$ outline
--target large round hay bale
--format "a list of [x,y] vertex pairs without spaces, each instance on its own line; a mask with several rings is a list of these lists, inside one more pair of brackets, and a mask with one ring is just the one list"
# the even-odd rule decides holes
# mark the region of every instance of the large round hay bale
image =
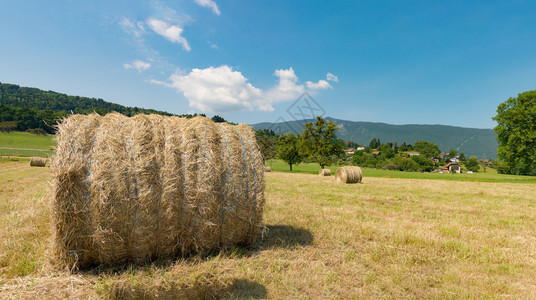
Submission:
[[263,167],[265,168],[265,172],[271,172],[272,168],[271,170],[271,167],[267,166]]
[[331,176],[331,170],[329,169],[322,169],[319,171],[319,175],[322,176]]
[[45,167],[47,160],[46,158],[36,157],[32,157],[30,162],[30,166],[41,167]]
[[337,182],[346,183],[360,183],[362,180],[362,172],[360,168],[356,166],[347,166],[343,167],[340,167],[337,171],[335,177],[335,178]]
[[248,126],[217,123],[203,117],[187,119],[154,115],[139,115],[130,118],[116,113],[105,115],[73,115],[63,120],[56,133],[57,149],[51,165],[53,177],[54,258],[61,266],[80,267],[103,263],[138,262],[160,257],[167,257],[200,252],[231,245],[252,243],[262,226],[262,214],[264,203],[264,173],[262,157],[255,140],[254,131]]

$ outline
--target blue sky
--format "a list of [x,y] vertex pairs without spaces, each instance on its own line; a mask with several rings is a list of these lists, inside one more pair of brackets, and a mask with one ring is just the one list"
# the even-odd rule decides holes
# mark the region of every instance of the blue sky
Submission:
[[233,122],[252,123],[292,118],[285,111],[302,94],[307,91],[329,116],[342,119],[400,124],[442,124],[468,127],[493,128],[496,105],[524,91],[536,89],[536,1],[229,1],[214,0],[136,1],[0,1],[0,81],[76,95],[100,98],[124,105],[160,109],[179,114],[193,112],[220,115]]

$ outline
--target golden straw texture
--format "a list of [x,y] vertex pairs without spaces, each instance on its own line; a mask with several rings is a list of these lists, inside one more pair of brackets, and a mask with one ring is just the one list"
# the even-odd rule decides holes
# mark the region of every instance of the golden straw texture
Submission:
[[34,157],[32,157],[30,162],[30,166],[45,167],[47,160],[46,158]]
[[53,251],[54,259],[60,266],[74,268],[104,263],[139,262],[161,257],[168,257],[201,252],[232,245],[252,243],[262,227],[262,214],[264,203],[264,170],[263,161],[252,129],[245,125],[232,126],[226,123],[216,123],[204,117],[188,119],[155,115],[138,115],[131,118],[115,113],[104,116],[94,114],[69,116],[58,126],[56,155],[52,161],[54,197],[52,204],[55,237]]
[[337,171],[335,177],[335,178],[337,182],[346,183],[361,183],[362,181],[362,172],[360,168],[356,166],[347,166],[343,167],[340,167]]
[[322,176],[331,176],[331,170],[329,169],[322,169],[319,171],[319,175]]

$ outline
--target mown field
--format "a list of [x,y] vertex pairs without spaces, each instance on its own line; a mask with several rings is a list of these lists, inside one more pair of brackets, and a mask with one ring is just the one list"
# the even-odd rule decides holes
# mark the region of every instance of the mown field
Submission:
[[333,177],[277,172],[267,173],[265,220],[267,230],[253,247],[228,249],[203,257],[180,258],[138,265],[119,265],[72,273],[51,269],[47,254],[51,232],[49,201],[49,168],[29,168],[28,162],[0,161],[0,289],[0,299],[68,298],[162,299],[190,298],[254,299],[259,298],[282,299],[415,298],[511,298],[536,298],[536,217],[535,184],[457,181],[367,177],[366,173],[362,184],[346,185],[335,183]]
[[51,149],[54,145],[53,135],[44,135],[44,136],[32,134],[28,134],[24,132],[12,132],[10,133],[0,133],[0,156],[12,156],[31,157],[33,156],[46,157],[50,156],[53,152]]
[[[371,168],[362,168],[364,175],[368,177],[389,178],[414,179],[439,180],[460,181],[483,182],[523,183],[536,183],[536,177],[532,176],[524,176],[497,174],[497,170],[490,168],[486,168],[486,171],[482,170],[473,174],[455,174],[445,173],[446,174],[433,173],[407,172],[386,170]],[[320,168],[318,164],[310,163],[302,163],[298,165],[293,165],[293,171],[291,172],[288,164],[281,160],[273,159],[266,162],[266,166],[271,166],[273,170],[279,172],[297,173],[318,174]],[[325,167],[332,170],[332,174],[334,175],[339,167],[338,165]]]

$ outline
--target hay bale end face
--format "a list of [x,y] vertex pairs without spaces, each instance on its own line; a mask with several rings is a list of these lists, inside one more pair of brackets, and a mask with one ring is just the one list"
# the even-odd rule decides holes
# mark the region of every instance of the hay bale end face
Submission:
[[155,115],[139,115],[130,118],[116,113],[105,115],[73,115],[63,120],[56,133],[57,149],[51,164],[53,175],[53,192],[52,211],[54,227],[53,253],[55,262],[62,267],[74,268],[102,264],[145,261],[159,257],[167,257],[202,252],[238,244],[251,244],[262,227],[262,215],[264,203],[264,169],[262,157],[255,139],[254,131],[247,125],[232,126],[226,123],[216,123],[204,117],[188,119]]
[[47,158],[36,157],[32,157],[30,162],[30,166],[35,167],[45,167],[47,160]]
[[336,181],[342,183],[361,183],[362,181],[362,172],[360,168],[356,166],[346,166],[344,167],[340,167],[337,171],[335,177]]
[[272,168],[271,170],[271,167],[267,166],[263,167],[265,168],[265,172],[271,172]]
[[331,170],[329,169],[322,169],[319,171],[319,175],[322,176],[331,176]]

